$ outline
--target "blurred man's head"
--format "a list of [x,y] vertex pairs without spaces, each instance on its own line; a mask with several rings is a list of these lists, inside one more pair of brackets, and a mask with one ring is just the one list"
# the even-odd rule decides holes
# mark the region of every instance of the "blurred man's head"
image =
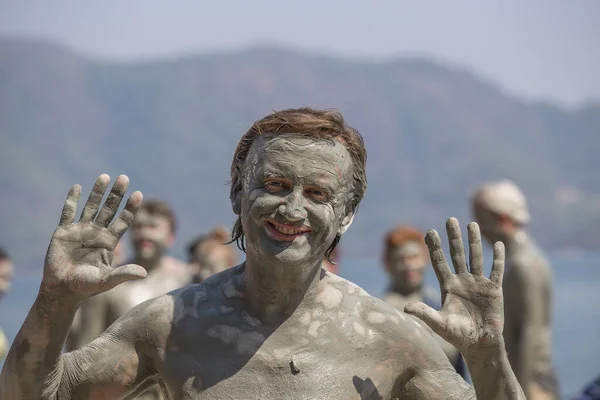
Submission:
[[411,226],[402,225],[387,233],[385,240],[385,246],[383,258],[384,264],[392,282],[394,288],[404,294],[408,294],[422,287],[424,278],[424,271],[428,262],[428,251],[424,239],[423,233]]
[[237,255],[235,250],[232,245],[227,244],[230,240],[230,234],[226,227],[217,227],[207,234],[199,237],[188,245],[188,260],[194,276],[194,281],[199,282],[204,280],[212,275],[234,266],[237,264]]
[[520,188],[513,182],[507,179],[489,182],[478,188],[473,194],[471,203],[473,216],[476,222],[479,224],[482,235],[486,240],[492,244],[498,241],[505,241],[511,238],[525,225],[529,222],[530,218],[526,199]]
[[0,299],[8,291],[10,287],[13,274],[13,264],[8,254],[4,249],[0,248]]
[[162,201],[150,199],[144,201],[140,209],[136,215],[131,228],[131,237],[136,259],[143,263],[145,261],[155,261],[161,258],[165,253],[173,244],[175,239],[176,225],[176,220],[174,212],[168,204]]
[[338,274],[339,270],[340,254],[339,246],[337,246],[331,253],[329,257],[325,259],[324,260],[322,265],[324,269],[325,269],[329,272],[336,274]]

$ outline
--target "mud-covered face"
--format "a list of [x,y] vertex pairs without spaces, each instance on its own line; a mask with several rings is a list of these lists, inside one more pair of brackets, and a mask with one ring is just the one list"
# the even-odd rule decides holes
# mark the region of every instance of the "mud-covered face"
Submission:
[[12,261],[8,260],[0,260],[0,298],[9,290],[11,283],[13,275],[13,265]]
[[388,271],[395,287],[400,289],[409,291],[421,287],[423,283],[423,277],[427,262],[427,256],[425,251],[423,245],[415,241],[410,241],[398,246],[393,247],[390,252],[388,257],[387,264]]
[[501,241],[504,236],[502,231],[497,217],[494,213],[483,207],[475,203],[472,207],[472,211],[474,220],[478,223],[480,229],[481,235],[489,242],[487,243],[493,244],[497,241]]
[[344,233],[351,223],[353,214],[347,210],[352,191],[352,162],[346,147],[336,140],[314,139],[295,134],[266,134],[255,139],[243,170],[243,187],[233,200],[234,212],[238,203],[243,228],[246,236],[247,251],[287,265],[295,265],[322,260],[326,251],[336,236]]
[[131,228],[131,236],[134,250],[137,258],[141,260],[156,260],[164,255],[165,251],[170,247],[173,241],[173,237],[168,218],[161,215],[153,215],[141,210],[136,216]]

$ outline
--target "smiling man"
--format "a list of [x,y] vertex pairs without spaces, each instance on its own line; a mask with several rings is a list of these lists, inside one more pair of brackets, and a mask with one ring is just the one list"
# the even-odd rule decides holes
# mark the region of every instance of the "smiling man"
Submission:
[[441,313],[419,303],[408,306],[406,311],[423,319],[432,329],[462,351],[473,374],[475,390],[462,380],[428,331],[409,315],[400,312],[349,282],[322,269],[322,260],[332,251],[351,224],[366,187],[365,165],[366,154],[361,136],[336,111],[304,109],[278,111],[255,123],[239,142],[232,165],[231,204],[238,217],[233,233],[247,260],[204,281],[141,304],[122,317],[98,339],[79,350],[61,355],[60,350],[70,323],[80,301],[129,280],[143,278],[147,272],[135,264],[114,268],[110,262],[114,245],[129,226],[142,201],[141,193],[133,192],[123,212],[115,219],[116,211],[129,183],[126,176],[119,176],[102,209],[100,203],[110,179],[105,175],[98,177],[87,206],[98,211],[97,216],[85,213],[77,223],[74,216],[81,189],[77,184],[69,192],[58,227],[49,245],[39,294],[14,343],[0,377],[0,397],[8,399],[87,399],[116,398],[137,393],[155,379],[169,399],[476,399],[525,399],[509,365],[502,337],[502,301],[503,245],[496,244],[491,278],[485,278],[478,225],[469,224],[470,265],[468,269],[457,220],[448,220],[447,228],[456,275],[447,266],[436,231],[427,234],[430,255],[445,296]]

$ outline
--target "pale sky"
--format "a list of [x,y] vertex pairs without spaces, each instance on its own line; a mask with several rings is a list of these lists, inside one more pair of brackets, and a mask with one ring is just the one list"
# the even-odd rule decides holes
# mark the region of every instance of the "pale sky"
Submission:
[[14,35],[43,38],[63,43],[95,57],[114,59],[151,58],[195,52],[225,50],[253,44],[275,43],[342,56],[354,56],[381,59],[399,56],[421,55],[444,62],[465,67],[503,86],[508,92],[521,97],[549,100],[567,105],[577,105],[589,99],[600,100],[600,0],[493,0],[413,1],[385,0],[368,2],[363,0],[305,0],[301,1],[249,0],[212,1],[188,0],[37,0],[0,0],[0,35]]

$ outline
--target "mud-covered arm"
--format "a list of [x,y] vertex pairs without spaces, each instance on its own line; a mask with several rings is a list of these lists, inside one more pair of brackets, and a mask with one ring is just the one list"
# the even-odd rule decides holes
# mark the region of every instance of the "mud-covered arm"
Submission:
[[474,387],[469,385],[456,371],[449,362],[442,349],[437,346],[431,330],[420,325],[413,330],[419,333],[410,332],[402,334],[410,339],[410,349],[404,349],[403,354],[411,353],[409,359],[414,361],[412,368],[413,374],[406,384],[397,386],[402,388],[401,392],[396,393],[397,397],[418,400],[438,400],[511,399],[526,399],[517,391],[518,383],[511,369],[506,353],[503,349],[483,349],[474,356],[466,357],[470,360],[469,367],[473,372],[472,379],[478,385]]
[[518,380],[527,392],[532,382],[534,364],[536,357],[537,340],[540,340],[540,333],[543,327],[544,319],[544,298],[542,288],[542,280],[540,276],[536,276],[536,265],[525,265],[516,267],[515,282],[516,280],[515,292],[508,294],[517,296],[519,308],[519,325],[518,329],[520,333],[517,354],[515,354],[515,360],[513,367]]
[[[489,278],[484,276],[483,257],[479,228],[477,224],[471,223],[468,227],[469,249],[469,262],[467,262],[458,221],[451,217],[446,225],[450,250],[455,273],[451,272],[443,252],[440,238],[436,231],[430,230],[426,237],[432,263],[441,287],[443,307],[439,312],[422,303],[413,303],[406,306],[405,311],[423,320],[432,330],[457,348],[463,355],[471,375],[474,390],[478,399],[493,400],[525,400],[524,394],[510,366],[505,348],[502,332],[504,323],[503,312],[503,300],[501,283],[504,269],[504,246],[499,242],[495,244],[492,270]],[[454,390],[462,390],[461,385],[465,382],[457,374],[453,375],[445,369],[441,370],[437,362],[428,362],[415,377],[418,384],[428,388],[428,393],[432,393],[431,385],[436,386],[437,382],[430,382],[428,387],[424,382],[433,379],[443,383],[449,392],[446,398],[475,398],[467,392],[455,394],[462,397],[455,397]],[[423,396],[416,399],[441,398]],[[457,385],[458,389],[453,389],[452,384]]]
[[[42,281],[38,295],[11,347],[0,376],[0,398],[25,400],[34,399],[86,399],[85,388],[105,390],[109,393],[101,398],[111,397],[110,389],[118,393],[123,392],[140,380],[139,356],[127,333],[131,333],[134,328],[124,328],[108,332],[105,338],[79,351],[61,357],[61,351],[79,304],[92,296],[106,291],[125,281],[146,277],[146,271],[138,265],[128,265],[114,268],[111,264],[115,246],[130,224],[142,201],[142,195],[138,192],[133,193],[122,212],[115,218],[120,203],[127,189],[129,179],[123,175],[119,176],[105,202],[101,208],[102,199],[110,181],[109,176],[103,174],[97,180],[78,222],[74,222],[77,204],[81,193],[81,187],[75,184],[69,192],[62,211],[59,224],[52,237],[46,255]],[[119,371],[123,368],[130,372],[117,376],[112,371]]]
[[69,399],[118,398],[132,391],[153,373],[154,368],[136,331],[135,325],[145,325],[128,314],[115,323],[99,338],[78,350],[60,355],[61,348],[76,308],[76,304],[68,304],[40,293],[34,304],[12,346],[0,377],[0,398],[13,399]]

